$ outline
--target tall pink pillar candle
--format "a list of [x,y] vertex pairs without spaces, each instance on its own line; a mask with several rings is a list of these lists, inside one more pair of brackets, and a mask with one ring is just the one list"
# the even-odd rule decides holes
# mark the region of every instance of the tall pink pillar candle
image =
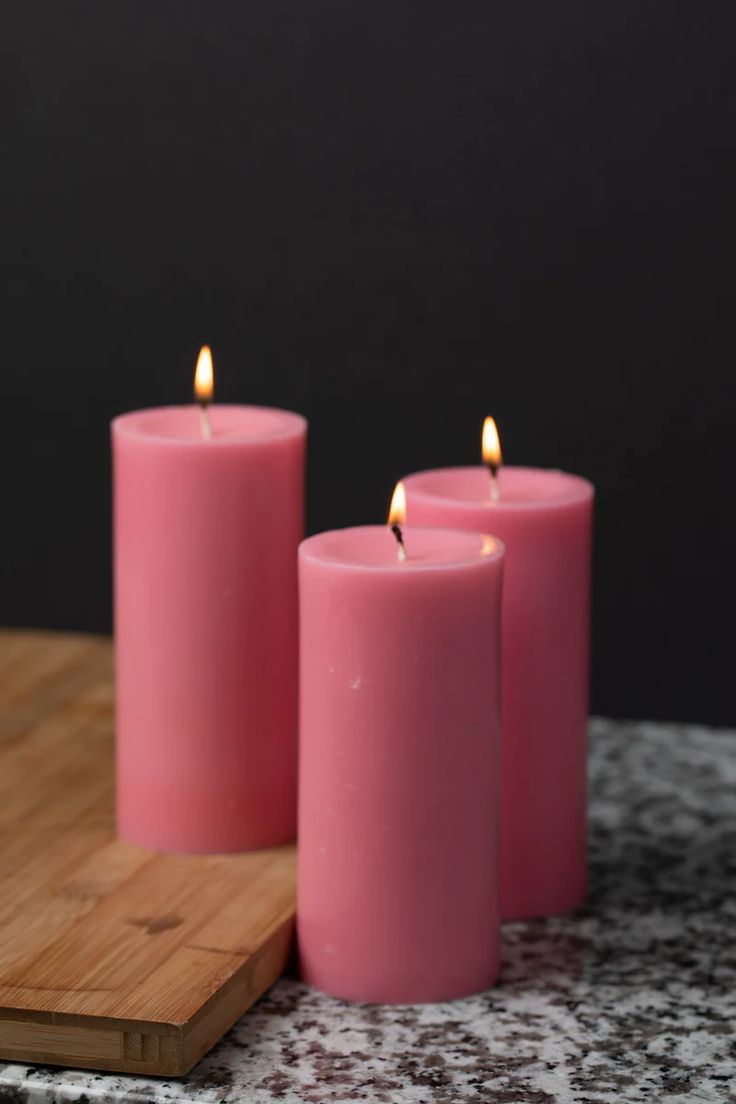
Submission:
[[417,525],[442,525],[491,533],[505,542],[506,556],[502,627],[502,743],[501,902],[503,919],[541,917],[570,910],[582,904],[586,890],[586,737],[589,671],[589,621],[593,487],[586,480],[560,472],[502,466],[499,472],[499,501],[490,501],[490,474],[484,467],[436,470],[413,475],[405,480],[408,522]]
[[196,406],[142,410],[113,420],[116,675],[117,691],[117,823],[122,839],[154,849],[193,852],[229,852],[282,844],[295,837],[298,645],[297,546],[303,534],[303,481],[306,422],[298,414],[246,406],[211,406],[212,438],[203,438]]
[[395,539],[386,527],[364,527],[320,534],[305,541],[300,547],[301,683],[298,920],[299,957],[304,980],[325,992],[348,999],[378,1002],[418,1002],[446,1000],[486,989],[495,981],[499,964],[499,918],[497,880],[498,723],[497,666],[503,548],[500,543],[476,534],[406,528],[407,561],[398,563]]

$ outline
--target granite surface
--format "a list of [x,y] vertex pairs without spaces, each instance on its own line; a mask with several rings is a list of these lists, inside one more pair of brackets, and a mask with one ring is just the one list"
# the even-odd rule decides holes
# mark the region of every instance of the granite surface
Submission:
[[587,907],[572,917],[506,926],[503,974],[499,986],[483,995],[450,1004],[419,1007],[351,1006],[320,995],[293,980],[282,979],[185,1080],[167,1081],[0,1064],[0,1102],[187,1102],[191,1104],[336,1104],[355,1100],[378,1104],[548,1104],[552,1102],[631,1104],[642,1101],[736,1102],[736,734],[694,727],[594,720],[591,724],[591,886]]

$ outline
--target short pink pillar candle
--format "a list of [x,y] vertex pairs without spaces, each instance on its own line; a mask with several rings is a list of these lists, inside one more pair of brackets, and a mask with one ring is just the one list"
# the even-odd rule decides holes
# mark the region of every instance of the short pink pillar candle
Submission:
[[491,533],[504,541],[506,551],[502,628],[502,741],[501,902],[503,919],[541,917],[570,910],[582,904],[586,891],[586,727],[588,708],[592,485],[584,479],[561,472],[503,466],[498,474],[499,499],[491,502],[489,472],[483,467],[429,471],[406,477],[407,519],[411,525],[442,525]]
[[202,436],[199,411],[193,406],[143,410],[118,417],[113,421],[116,675],[117,691],[117,818],[119,835],[127,841],[154,849],[193,852],[229,852],[282,844],[295,838],[298,646],[297,548],[303,533],[303,494],[306,421],[295,413],[245,406],[211,406],[211,439]]
[[486,989],[496,980],[499,964],[499,918],[497,874],[498,772],[498,646],[503,550],[502,543],[471,533],[415,528],[405,529],[406,562],[397,562],[397,545],[387,527],[364,527],[320,534],[303,542],[300,549],[301,683],[298,920],[298,947],[303,978],[317,988],[342,998],[376,1002],[424,1002],[450,999]]

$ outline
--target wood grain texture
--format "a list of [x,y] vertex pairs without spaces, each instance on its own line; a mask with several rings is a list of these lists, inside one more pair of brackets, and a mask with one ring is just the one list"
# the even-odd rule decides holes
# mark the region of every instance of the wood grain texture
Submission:
[[295,850],[290,847],[241,855],[195,856],[155,854],[120,842],[114,837],[112,648],[106,639],[35,632],[0,631],[0,1057],[11,1060],[170,1076],[185,1074],[284,970],[292,942],[295,901]]

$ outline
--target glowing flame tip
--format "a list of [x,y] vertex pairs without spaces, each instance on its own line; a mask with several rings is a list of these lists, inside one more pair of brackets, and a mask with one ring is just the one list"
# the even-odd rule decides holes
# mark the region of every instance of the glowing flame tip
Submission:
[[406,517],[406,496],[403,482],[399,481],[394,490],[389,511],[388,520],[388,525],[391,526],[404,524]]
[[194,389],[196,400],[200,403],[205,404],[211,401],[213,393],[213,365],[211,349],[207,344],[201,348],[198,358],[195,373]]
[[495,471],[501,464],[502,456],[500,441],[495,421],[491,416],[485,418],[482,435],[482,454],[484,463],[488,465]]

